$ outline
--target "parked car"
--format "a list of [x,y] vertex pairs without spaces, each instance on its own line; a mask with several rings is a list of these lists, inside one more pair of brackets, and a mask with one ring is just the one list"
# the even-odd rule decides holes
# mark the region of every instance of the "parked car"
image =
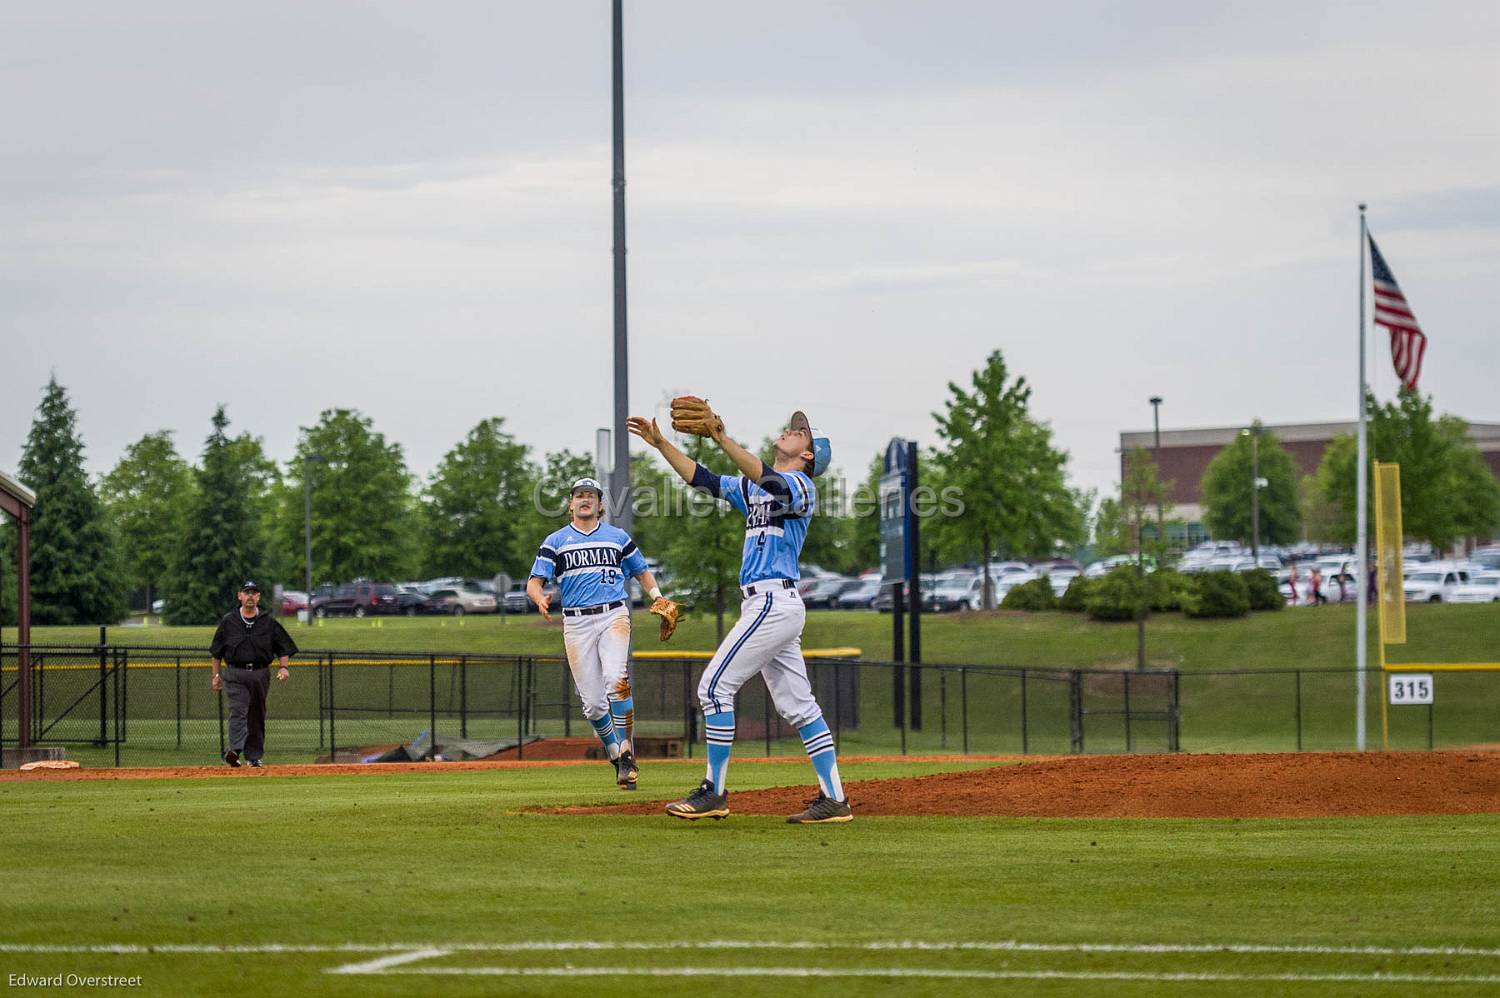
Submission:
[[841,576],[824,576],[809,580],[803,580],[799,587],[799,594],[805,606],[809,609],[821,608],[826,609],[832,608],[838,595],[848,588],[859,583]]
[[1437,567],[1425,567],[1421,570],[1407,575],[1403,584],[1404,597],[1407,602],[1448,602],[1458,589],[1469,582],[1468,573],[1451,567]]
[[279,613],[283,616],[292,616],[301,611],[309,608],[310,599],[307,593],[295,590],[284,590],[281,595],[279,605]]
[[357,582],[338,586],[326,597],[313,599],[313,614],[318,617],[347,615],[360,618],[371,615],[394,614],[397,606],[397,590],[394,585],[386,583]]
[[501,596],[499,606],[500,611],[506,613],[520,613],[527,612],[533,607],[527,595],[525,582],[512,583],[511,588]]
[[[893,595],[894,585],[883,585],[872,602],[872,607],[876,610],[883,613],[893,612]],[[929,575],[921,575],[919,582],[921,591],[924,595],[929,592],[934,583],[933,577]],[[909,584],[902,581],[903,606],[909,610],[911,596]]]
[[871,579],[861,579],[851,586],[843,590],[835,599],[835,604],[838,609],[871,609],[874,600],[881,590],[881,581],[878,577]]
[[498,611],[498,605],[494,596],[475,587],[466,586],[458,588],[445,588],[434,591],[429,598],[433,601],[441,603],[443,609],[432,612],[441,612],[456,616],[479,613],[494,613]]
[[1081,571],[1083,567],[1078,561],[1068,558],[1059,558],[1039,561],[1032,564],[1032,568],[1041,573],[1050,577],[1054,572],[1070,572],[1075,574]]
[[982,599],[983,585],[982,577],[963,575],[944,578],[937,581],[924,603],[924,608],[932,612],[965,611],[980,608]]
[[[1111,570],[1122,565],[1133,565],[1136,560],[1135,554],[1120,554],[1094,562],[1087,567],[1083,574],[1088,578],[1097,578],[1106,574]],[[1146,572],[1153,572],[1156,568],[1155,558],[1146,554],[1143,559]],[[1202,565],[1192,566],[1184,564],[1182,571],[1187,572],[1209,570]]]
[[1471,576],[1468,583],[1460,585],[1453,590],[1449,601],[1455,603],[1487,603],[1500,602],[1500,569],[1491,571],[1483,571]]
[[450,608],[447,600],[439,600],[422,591],[414,585],[403,585],[398,587],[397,600],[397,613],[407,616],[449,613]]

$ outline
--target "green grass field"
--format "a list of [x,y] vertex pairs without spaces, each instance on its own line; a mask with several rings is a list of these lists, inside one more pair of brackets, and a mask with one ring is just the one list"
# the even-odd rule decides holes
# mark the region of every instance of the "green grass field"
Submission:
[[[1229,621],[1193,621],[1174,613],[1152,617],[1147,634],[1152,663],[1180,669],[1181,747],[1188,751],[1295,750],[1353,748],[1356,685],[1349,669],[1353,663],[1353,607],[1290,610]],[[924,625],[925,661],[1034,667],[1026,691],[1026,737],[1022,737],[1022,692],[1016,675],[930,671],[923,679],[923,727],[904,732],[907,752],[961,752],[965,745],[975,753],[1060,753],[1071,749],[1065,668],[1125,668],[1133,663],[1134,625],[1092,623],[1074,615],[1002,613],[928,617]],[[216,710],[201,652],[207,628],[111,627],[111,643],[185,646],[184,673],[130,669],[130,736],[121,760],[128,765],[210,762],[218,753]],[[294,630],[306,649],[480,653],[560,654],[560,628],[528,616],[445,619],[334,620]],[[340,716],[340,746],[401,743],[430,726],[426,667],[340,668],[340,705],[356,697],[373,709]],[[1411,644],[1391,650],[1393,661],[1489,661],[1500,657],[1500,606],[1423,606],[1410,608]],[[1500,691],[1500,672],[1441,675],[1431,716],[1433,745],[1455,746],[1500,742],[1500,718],[1491,707]],[[308,762],[322,754],[316,669],[297,668],[292,683],[274,691],[269,759]],[[1166,747],[1164,723],[1148,722],[1124,726],[1121,688],[1090,683],[1084,749],[1091,752],[1160,751]],[[861,671],[859,726],[838,733],[846,752],[893,753],[903,750],[903,733],[894,725],[890,671],[871,667]],[[683,730],[682,693],[696,681],[697,665],[638,664],[638,714],[645,734]],[[890,618],[868,612],[810,613],[804,647],[854,646],[871,658],[888,654]],[[71,739],[69,754],[89,765],[113,765],[113,748],[95,749],[84,743],[98,734],[98,708],[86,699],[51,736]],[[581,733],[577,711],[562,709],[560,671],[554,665],[540,678],[538,734],[562,735],[568,717]],[[1407,707],[1390,711],[1391,746],[1422,749],[1428,745],[1428,709]],[[507,702],[511,680],[507,668],[469,671],[469,701]],[[711,618],[691,619],[669,648],[708,650],[715,646]],[[91,679],[86,665],[76,676],[48,678],[47,704],[67,706]],[[458,698],[449,672],[438,676],[439,729],[452,734]],[[1381,676],[1367,676],[1367,744],[1380,745]],[[38,628],[37,643],[87,643],[97,639],[97,628]],[[504,719],[470,719],[472,737],[501,738],[515,734],[513,714]],[[636,619],[637,650],[656,650],[655,619],[641,613]],[[741,710],[751,719],[765,713],[753,682]],[[797,744],[773,740],[767,754],[796,754]],[[1137,686],[1132,707],[1152,702]],[[179,695],[182,699],[182,739],[175,720]]]
[[[140,994],[209,995],[245,990],[282,995],[641,994],[687,989],[725,996],[799,992],[900,995],[1494,995],[1500,979],[1500,816],[1318,820],[1094,820],[859,818],[849,826],[796,828],[769,817],[690,825],[663,817],[555,816],[524,813],[531,806],[619,801],[602,764],[591,766],[378,776],[0,784],[3,825],[0,963],[6,975],[141,975]],[[807,765],[735,760],[730,778],[737,789],[806,782]],[[676,796],[701,775],[692,763],[647,763],[640,797]],[[848,780],[935,772],[940,764],[850,764]]]
[[[1178,613],[1152,615],[1147,624],[1148,665],[1193,670],[1241,668],[1348,667],[1354,665],[1354,606],[1332,605],[1320,608],[1297,608],[1232,620],[1191,620]],[[1130,668],[1135,665],[1135,625],[1091,622],[1079,614],[999,612],[923,616],[924,661],[1061,668]],[[561,654],[561,627],[529,614],[468,617],[461,621],[445,618],[329,619],[313,625],[287,625],[305,649],[525,654]],[[1416,605],[1409,608],[1409,644],[1391,649],[1391,661],[1493,661],[1500,646],[1500,605]],[[857,611],[809,612],[803,647],[854,646],[869,658],[888,659],[891,653],[891,616]],[[110,627],[110,643],[208,648],[212,627],[154,627]],[[698,612],[688,616],[668,648],[712,651],[716,644],[713,614]],[[90,645],[98,640],[98,627],[36,627],[32,633],[36,644]],[[657,649],[655,618],[638,611],[634,621],[637,649]],[[15,643],[15,628],[5,628],[3,640]]]

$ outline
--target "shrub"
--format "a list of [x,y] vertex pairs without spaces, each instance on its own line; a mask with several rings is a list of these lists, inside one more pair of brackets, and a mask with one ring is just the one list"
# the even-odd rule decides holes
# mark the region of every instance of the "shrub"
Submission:
[[1111,570],[1107,574],[1091,583],[1085,601],[1088,614],[1092,619],[1109,621],[1134,620],[1138,607],[1144,607],[1145,589],[1144,580],[1138,578],[1136,566],[1124,565]]
[[1245,581],[1239,574],[1228,571],[1215,571],[1198,574],[1191,591],[1184,595],[1182,604],[1184,612],[1191,617],[1201,618],[1222,617],[1238,617],[1248,615],[1250,608],[1249,591]]
[[1159,612],[1180,610],[1184,593],[1190,591],[1192,583],[1190,577],[1174,569],[1160,569],[1148,576],[1148,597],[1150,609]]
[[1014,609],[1030,611],[1051,610],[1057,608],[1058,601],[1049,581],[1045,576],[1012,587],[1006,594],[1000,605],[1004,609]]
[[1281,610],[1285,603],[1274,576],[1266,569],[1256,569],[1242,574],[1248,590],[1249,604],[1251,611]]
[[1058,602],[1058,609],[1067,612],[1085,612],[1087,595],[1093,581],[1080,573],[1074,577]]

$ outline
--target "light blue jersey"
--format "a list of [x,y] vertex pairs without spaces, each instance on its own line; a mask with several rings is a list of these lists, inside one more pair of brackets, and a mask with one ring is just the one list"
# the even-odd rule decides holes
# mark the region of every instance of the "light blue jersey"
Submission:
[[591,533],[580,531],[571,522],[548,536],[539,550],[530,574],[548,581],[559,580],[563,608],[584,608],[627,599],[625,580],[648,570],[647,562],[635,543],[625,531],[613,525],[600,522]]
[[715,475],[699,465],[692,480],[695,487],[726,500],[747,518],[739,584],[744,586],[771,579],[799,580],[800,576],[799,560],[815,504],[816,493],[810,478],[801,471],[776,472],[764,465],[759,483],[740,475]]

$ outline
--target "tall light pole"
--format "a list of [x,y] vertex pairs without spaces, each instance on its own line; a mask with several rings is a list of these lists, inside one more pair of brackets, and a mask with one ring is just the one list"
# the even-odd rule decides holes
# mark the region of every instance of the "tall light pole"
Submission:
[[623,23],[622,0],[613,0],[612,11],[613,210],[614,226],[613,260],[614,264],[614,468],[611,483],[611,521],[626,531],[632,526],[632,508],[629,500],[630,478],[628,433],[625,424],[628,413],[628,363],[626,307],[626,249],[623,68]]
[[305,573],[305,583],[308,602],[308,618],[310,623],[312,614],[311,603],[313,594],[312,571],[311,506],[311,476],[310,467],[312,463],[325,463],[325,457],[319,453],[309,453],[303,457],[304,488]]
[[[1156,466],[1159,490],[1161,483],[1159,408],[1163,400],[1161,396],[1152,396],[1149,401],[1153,408],[1154,441],[1153,454],[1153,460]],[[1165,560],[1166,546],[1164,528],[1164,514],[1163,501],[1160,491],[1158,491],[1157,505],[1158,519],[1158,534],[1159,558]]]
[[1259,475],[1258,458],[1258,440],[1263,428],[1258,422],[1248,429],[1241,432],[1251,438],[1252,448],[1252,558],[1257,568],[1259,564],[1259,539],[1260,535],[1259,512],[1259,492],[1266,483]]

